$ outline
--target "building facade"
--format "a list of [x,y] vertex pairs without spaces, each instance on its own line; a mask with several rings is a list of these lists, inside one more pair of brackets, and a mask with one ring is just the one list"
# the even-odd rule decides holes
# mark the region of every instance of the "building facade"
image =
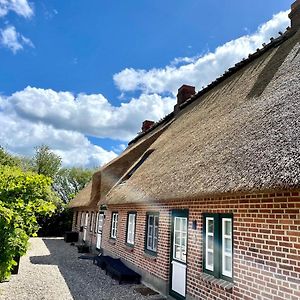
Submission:
[[[98,171],[98,182],[95,186],[94,196],[79,194],[71,204],[74,209],[74,231],[82,225],[86,226],[85,207],[79,208],[80,198],[86,199],[93,208],[90,212],[92,236],[96,235],[101,212],[101,249],[107,254],[121,258],[129,266],[142,275],[143,281],[166,295],[179,299],[259,299],[296,300],[300,298],[300,90],[300,0],[292,5],[290,16],[292,25],[287,31],[229,70],[222,76],[197,94],[194,87],[184,85],[178,91],[178,101],[173,112],[157,123],[145,123],[145,130],[133,140],[121,156]],[[98,239],[91,239],[91,246],[96,244]]]

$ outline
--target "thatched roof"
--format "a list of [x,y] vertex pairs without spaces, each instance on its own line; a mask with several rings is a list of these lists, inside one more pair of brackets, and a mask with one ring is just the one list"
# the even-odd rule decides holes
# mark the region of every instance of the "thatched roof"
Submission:
[[106,202],[110,204],[119,203],[134,203],[166,199],[187,198],[213,194],[243,192],[280,188],[293,188],[300,187],[300,32],[289,31],[231,69],[222,77],[181,106],[181,110],[169,128],[151,145],[152,153],[130,178],[115,186],[106,197]]
[[131,144],[120,156],[105,165],[97,172],[93,174],[92,180],[84,189],[79,192],[75,198],[70,201],[69,206],[70,208],[83,207],[96,207],[98,203],[120,179],[124,174],[140,157],[162,133],[165,129],[169,126],[170,122],[161,122],[159,126],[155,126],[153,130],[149,131],[145,134],[142,134],[136,142]]
[[77,194],[75,198],[70,201],[68,205],[69,208],[82,207],[84,207],[89,206],[91,194],[92,186],[92,180],[90,183]]

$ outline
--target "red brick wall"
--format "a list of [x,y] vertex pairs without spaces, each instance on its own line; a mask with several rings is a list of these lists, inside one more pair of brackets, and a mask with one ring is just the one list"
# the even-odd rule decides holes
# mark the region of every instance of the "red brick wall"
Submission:
[[[205,198],[186,201],[170,201],[156,205],[141,205],[137,206],[129,205],[112,206],[106,213],[106,218],[104,226],[104,234],[102,247],[164,280],[169,279],[170,217],[171,209],[184,208],[189,208],[188,266],[187,271],[187,294],[199,299],[263,299],[284,300],[289,299],[300,300],[300,194],[296,192],[286,192],[284,193],[276,193],[230,196],[215,198]],[[202,277],[202,216],[203,212],[224,213],[233,213],[234,217],[234,285],[232,291],[227,291],[221,287],[219,281],[209,282]],[[159,236],[157,257],[154,259],[144,252],[146,211],[159,211]],[[127,211],[137,211],[137,218],[135,244],[133,250],[125,245]],[[118,235],[115,244],[110,240],[111,211],[119,211]],[[197,220],[197,230],[192,230],[192,220]]]
[[[84,209],[78,209],[78,216],[77,223],[75,223],[76,216],[76,210],[73,211],[73,219],[72,230],[75,231],[79,231],[80,229],[81,216],[82,212],[84,214],[83,223],[84,224],[85,217],[85,213],[88,212],[89,214],[89,220],[87,229],[86,242],[87,244],[95,246],[96,244],[96,239],[95,226],[97,209],[93,208],[88,208]],[[91,214],[93,211],[94,213],[94,222],[93,229],[91,232],[90,229]],[[79,237],[79,242],[81,242],[83,237],[83,232],[80,232]]]

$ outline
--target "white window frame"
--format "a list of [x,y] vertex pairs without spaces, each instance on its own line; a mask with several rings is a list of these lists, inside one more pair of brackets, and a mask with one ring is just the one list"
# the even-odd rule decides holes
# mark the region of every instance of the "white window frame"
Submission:
[[[233,219],[233,215],[229,213],[212,213],[208,214],[203,214],[203,222],[205,229],[203,232],[203,241],[205,246],[203,250],[203,256],[204,261],[203,268],[203,272],[210,274],[215,277],[230,281],[234,280],[233,279],[233,261],[234,257],[233,252]],[[213,234],[209,232],[208,225],[210,220],[213,220],[214,224]],[[208,247],[208,238],[213,236],[213,252]],[[231,270],[226,270],[225,264],[226,258],[231,260]],[[208,264],[208,253],[213,253],[213,264],[211,265]],[[230,222],[230,234],[225,235],[226,222]],[[225,245],[225,241],[230,239],[230,250],[226,252]],[[221,245],[221,247],[218,246]]]
[[134,245],[135,237],[135,231],[136,217],[136,213],[128,213],[127,222],[127,231],[126,240],[127,244]]
[[[206,244],[205,242],[206,247],[205,251],[206,255],[206,262],[205,260],[206,265],[205,266],[207,270],[214,271],[214,235],[214,229],[212,233],[210,232],[209,231],[209,225],[208,227],[209,221],[213,221],[213,225],[215,226],[214,222],[214,218],[212,217],[207,217],[206,220],[206,232],[205,236]],[[209,249],[208,244],[209,237],[212,237],[213,241],[213,248],[211,249]],[[213,260],[212,265],[209,265],[208,262],[208,254],[211,253],[213,257]]]
[[93,228],[94,224],[95,213],[93,212],[91,212],[90,228],[90,232],[93,232]]
[[[157,252],[158,238],[159,217],[158,213],[148,213],[147,216],[147,230],[146,245],[146,249],[153,252]],[[153,218],[153,225],[150,225],[150,219]],[[157,222],[158,225],[156,225],[156,220]],[[152,239],[152,243],[150,242]]]
[[[222,218],[222,274],[225,276],[232,278],[232,261],[233,263],[232,254],[232,219],[230,218]],[[225,268],[225,259],[226,257],[230,258],[231,262],[231,271],[227,271]],[[226,235],[225,232],[226,225],[225,224],[226,222],[230,222],[230,229],[231,227],[230,235]],[[230,251],[226,251],[225,246],[225,241],[226,239],[230,240],[231,244]]]
[[[188,225],[186,217],[175,217],[174,220],[174,233],[173,252],[173,259],[186,263],[187,242]],[[179,238],[180,244],[176,244],[176,240],[175,242],[176,236],[176,232],[179,233]],[[176,246],[179,246],[180,251],[179,252],[179,257],[176,256]],[[179,222],[179,230],[176,230],[176,223]],[[186,229],[184,232],[183,227],[183,220],[185,223]],[[183,245],[182,241],[185,239],[185,244],[183,247]],[[183,234],[185,234],[185,238],[184,237],[183,239]]]
[[96,212],[96,221],[94,225],[94,233],[97,233],[98,221],[99,216],[99,212]]
[[117,233],[118,219],[118,212],[112,212],[111,227],[111,232],[110,237],[114,239],[118,238],[117,237]]

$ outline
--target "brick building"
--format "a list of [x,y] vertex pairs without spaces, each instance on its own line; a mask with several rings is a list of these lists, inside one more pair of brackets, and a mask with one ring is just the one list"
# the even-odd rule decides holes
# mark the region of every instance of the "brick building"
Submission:
[[97,204],[104,217],[101,229],[102,239],[101,247],[105,253],[118,257],[142,275],[143,280],[165,294],[169,294],[178,299],[300,299],[300,92],[300,0],[293,3],[290,15],[293,24],[286,32],[229,70],[223,76],[196,94],[193,87],[185,85],[178,90],[178,102],[173,112],[157,123],[146,126],[146,130],[135,138],[121,155],[99,171],[94,185],[96,197],[91,197],[93,189],[91,184],[71,202],[71,206],[75,208],[74,224],[76,220],[76,211],[87,212],[87,206],[78,206],[83,198],[98,211]]

